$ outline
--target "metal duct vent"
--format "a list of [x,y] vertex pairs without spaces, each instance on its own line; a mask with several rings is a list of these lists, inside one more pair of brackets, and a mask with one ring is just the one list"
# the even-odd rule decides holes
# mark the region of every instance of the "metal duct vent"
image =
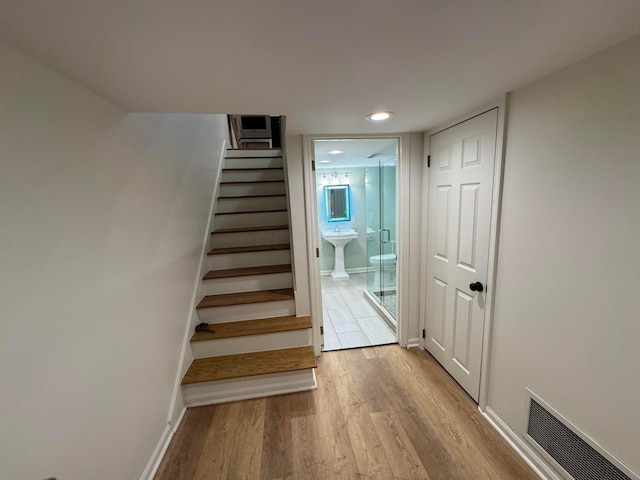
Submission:
[[577,480],[632,480],[625,474],[584,440],[532,398],[531,399],[527,432],[530,437],[546,452],[573,478]]

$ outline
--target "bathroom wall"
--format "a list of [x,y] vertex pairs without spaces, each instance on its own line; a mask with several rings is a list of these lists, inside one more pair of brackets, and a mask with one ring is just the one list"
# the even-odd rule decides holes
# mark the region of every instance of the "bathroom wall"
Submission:
[[[334,230],[338,224],[340,228],[352,228],[358,232],[358,238],[348,243],[345,247],[345,269],[350,270],[362,270],[367,267],[368,257],[379,253],[379,236],[378,232],[381,218],[380,203],[380,169],[376,166],[366,168],[318,169],[316,173],[319,230]],[[343,183],[344,174],[348,172],[351,192],[351,207],[352,219],[348,222],[326,222],[324,200],[323,175],[326,175],[326,180],[330,186],[334,182],[333,172],[338,173],[339,183]],[[391,231],[391,242],[383,246],[383,253],[396,253],[396,247],[396,166],[382,167],[382,189],[387,199],[394,199],[384,203],[382,213],[385,227]],[[327,240],[321,239],[320,248],[321,273],[329,273],[333,270],[334,260],[334,248]],[[367,238],[367,224],[372,228]]]
[[[338,224],[341,229],[352,228],[358,232],[358,238],[353,240],[346,245],[344,250],[345,260],[345,267],[348,271],[352,269],[366,269],[367,261],[366,228],[365,195],[365,168],[344,168],[340,169],[332,168],[330,169],[317,169],[316,176],[319,230],[334,230]],[[341,180],[348,171],[349,178],[351,201],[351,222],[326,222],[324,199],[324,186],[321,179],[325,174],[329,185],[334,183],[332,172],[336,172]],[[320,239],[320,256],[322,273],[329,273],[333,270],[334,260],[334,247],[324,239]]]

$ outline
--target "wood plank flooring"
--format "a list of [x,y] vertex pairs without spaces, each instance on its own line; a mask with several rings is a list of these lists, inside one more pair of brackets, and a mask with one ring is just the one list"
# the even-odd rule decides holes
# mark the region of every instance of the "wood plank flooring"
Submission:
[[188,409],[157,472],[156,480],[226,479],[367,479],[490,480],[536,480],[537,476],[528,467],[480,415],[474,402],[425,351],[417,349],[407,350],[395,345],[323,353],[318,362],[318,390]]

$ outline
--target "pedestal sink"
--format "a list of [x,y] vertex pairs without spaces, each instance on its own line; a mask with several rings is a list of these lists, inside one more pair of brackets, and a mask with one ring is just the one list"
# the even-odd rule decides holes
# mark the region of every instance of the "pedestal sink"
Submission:
[[331,275],[335,279],[345,279],[349,278],[349,274],[345,271],[344,262],[344,246],[349,242],[358,237],[358,233],[352,229],[346,229],[342,230],[321,230],[321,236],[335,247],[335,253],[334,270]]

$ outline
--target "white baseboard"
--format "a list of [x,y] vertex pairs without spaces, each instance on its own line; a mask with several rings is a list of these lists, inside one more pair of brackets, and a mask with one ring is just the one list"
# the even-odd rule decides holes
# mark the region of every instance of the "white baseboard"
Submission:
[[[350,274],[362,273],[366,273],[368,271],[367,267],[359,267],[355,268],[346,268],[345,271]],[[320,276],[326,276],[330,275],[334,271],[332,270],[324,270],[320,271]]]
[[171,424],[167,424],[159,441],[155,449],[140,478],[140,480],[153,480],[156,473],[173,437],[177,430],[186,412],[186,407],[184,407],[177,418],[177,419],[173,426]]
[[420,347],[420,339],[417,337],[413,338],[409,338],[407,341],[407,345],[406,346],[407,348],[411,348]]
[[515,433],[490,407],[485,407],[484,411],[480,411],[483,416],[490,424],[505,440],[514,450],[529,466],[540,479],[545,480],[564,480],[559,476],[553,472],[537,454],[534,450],[529,447],[526,442]]
[[306,369],[297,371],[269,374],[182,386],[187,407],[192,407],[270,396],[312,390],[317,388],[315,369]]

